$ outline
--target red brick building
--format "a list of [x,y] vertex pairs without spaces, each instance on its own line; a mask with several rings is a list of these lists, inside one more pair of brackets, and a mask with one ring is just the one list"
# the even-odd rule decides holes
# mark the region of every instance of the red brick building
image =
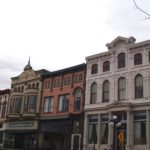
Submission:
[[83,134],[83,116],[84,100],[85,82],[86,66],[85,64],[82,64],[60,70],[48,73],[43,75],[43,86],[41,106],[41,112],[39,136],[39,147],[43,149],[47,149],[52,150],[50,149],[63,150],[73,150],[73,148],[77,150],[80,150],[81,142],[82,144]]

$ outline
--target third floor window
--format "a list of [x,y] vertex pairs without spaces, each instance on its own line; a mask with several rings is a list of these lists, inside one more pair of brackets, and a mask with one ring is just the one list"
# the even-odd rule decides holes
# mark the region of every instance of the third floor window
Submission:
[[134,56],[134,65],[137,65],[142,64],[142,54],[140,53],[136,54]]
[[110,62],[109,61],[105,61],[103,64],[103,72],[109,71],[110,69]]
[[91,70],[91,74],[96,74],[98,71],[98,64],[93,64]]
[[118,54],[118,68],[124,68],[125,66],[125,53],[122,53]]

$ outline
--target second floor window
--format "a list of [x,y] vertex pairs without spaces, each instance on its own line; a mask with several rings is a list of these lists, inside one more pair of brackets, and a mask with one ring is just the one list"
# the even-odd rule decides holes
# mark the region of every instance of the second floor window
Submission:
[[67,94],[65,95],[61,95],[59,96],[58,107],[58,111],[61,112],[68,112],[69,110],[69,95]]
[[110,69],[110,62],[109,61],[105,61],[103,64],[103,72],[109,71]]
[[93,104],[96,104],[97,100],[97,84],[95,83],[94,82],[91,86],[91,102],[89,103]]
[[135,78],[135,96],[136,100],[138,98],[143,98],[143,77],[141,75],[137,75]]
[[76,111],[80,111],[80,109],[81,97],[82,93],[81,95],[81,89],[77,89],[75,92],[75,97],[74,110]]
[[6,115],[6,111],[7,103],[5,101],[3,104],[2,113],[2,117],[5,117]]
[[103,102],[108,102],[109,100],[109,93],[110,85],[108,80],[106,80],[105,82],[104,80],[103,87]]
[[118,100],[124,100],[125,98],[125,97],[126,91],[125,93],[126,89],[126,86],[125,79],[126,78],[122,77],[118,80]]
[[53,112],[53,109],[54,97],[50,96],[52,97],[45,97],[44,100],[44,113]]
[[137,65],[142,64],[142,54],[140,53],[136,54],[134,56],[134,65]]
[[125,53],[122,53],[118,54],[118,68],[124,68],[125,66]]
[[13,98],[11,99],[10,108],[10,114],[16,114],[21,112],[21,107],[22,99],[20,98]]
[[93,64],[91,70],[91,74],[96,74],[98,71],[98,64]]
[[37,96],[35,95],[26,95],[24,99],[24,112],[31,112],[32,113],[36,111],[36,106]]

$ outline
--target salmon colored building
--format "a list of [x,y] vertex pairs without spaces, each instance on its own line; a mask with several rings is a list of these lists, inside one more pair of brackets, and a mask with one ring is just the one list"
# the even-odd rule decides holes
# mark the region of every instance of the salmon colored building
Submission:
[[69,150],[71,150],[75,149],[80,150],[82,146],[83,134],[83,116],[84,100],[85,82],[86,66],[85,64],[81,64],[75,66],[56,71],[44,74],[43,77],[43,86],[41,106],[41,113],[39,131],[39,147],[44,150],[45,149]]

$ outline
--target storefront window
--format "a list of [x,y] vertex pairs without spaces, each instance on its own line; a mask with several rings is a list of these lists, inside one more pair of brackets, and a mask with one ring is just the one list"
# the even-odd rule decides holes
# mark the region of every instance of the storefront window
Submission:
[[134,144],[140,145],[139,144],[143,145],[141,144],[146,144],[146,112],[135,112],[134,117]]
[[102,122],[101,131],[101,143],[103,144],[107,144],[108,142],[108,128],[109,120],[109,116],[107,115],[102,115],[101,118],[101,124]]
[[89,117],[88,128],[88,144],[97,144],[97,132],[98,120],[98,116],[96,115],[92,116]]

